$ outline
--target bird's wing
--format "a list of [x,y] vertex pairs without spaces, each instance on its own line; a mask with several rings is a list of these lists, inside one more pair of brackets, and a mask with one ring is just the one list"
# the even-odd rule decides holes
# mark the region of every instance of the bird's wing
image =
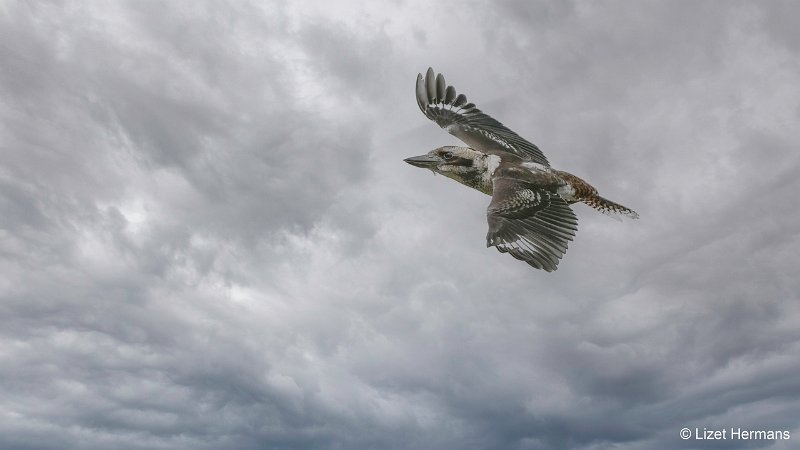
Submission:
[[472,103],[468,103],[465,94],[457,94],[454,87],[446,85],[443,75],[435,75],[433,69],[429,68],[424,78],[419,73],[416,83],[416,95],[418,104],[423,113],[441,127],[475,149],[489,153],[500,152],[508,152],[530,161],[549,166],[547,159],[538,147],[524,139],[479,109]]
[[494,246],[501,252],[510,254],[515,258],[526,262],[533,267],[550,272],[556,270],[559,260],[567,250],[568,242],[572,240],[577,230],[577,218],[565,200],[558,195],[521,181],[511,178],[494,178],[493,183],[493,196],[487,211],[489,229],[487,235],[487,247]]

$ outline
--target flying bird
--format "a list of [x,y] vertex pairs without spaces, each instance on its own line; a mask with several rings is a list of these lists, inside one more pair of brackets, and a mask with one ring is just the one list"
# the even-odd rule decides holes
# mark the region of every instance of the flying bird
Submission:
[[595,188],[582,179],[572,174],[552,168],[541,150],[468,102],[465,94],[458,94],[453,86],[447,85],[443,76],[429,68],[424,78],[419,73],[416,83],[416,96],[419,107],[424,115],[469,146],[441,146],[423,155],[408,158],[404,161],[414,166],[431,170],[491,196],[487,212],[488,227],[487,248],[492,246],[534,267],[550,272],[555,270],[577,230],[578,219],[569,205],[580,202],[617,219],[619,215],[637,219],[639,214],[629,208],[601,197]]

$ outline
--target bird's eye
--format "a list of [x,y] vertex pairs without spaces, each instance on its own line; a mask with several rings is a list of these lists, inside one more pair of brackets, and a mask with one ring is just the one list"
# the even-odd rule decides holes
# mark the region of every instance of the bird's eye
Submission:
[[454,158],[454,154],[453,153],[448,151],[443,154],[443,158],[446,160],[450,160]]

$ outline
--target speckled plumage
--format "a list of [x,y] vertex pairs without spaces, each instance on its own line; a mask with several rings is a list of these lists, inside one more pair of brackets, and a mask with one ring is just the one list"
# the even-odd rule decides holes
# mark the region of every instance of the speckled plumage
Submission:
[[416,95],[418,104],[423,113],[441,127],[465,142],[469,147],[448,146],[436,148],[427,154],[405,159],[409,164],[430,169],[493,197],[487,210],[488,225],[487,246],[494,246],[501,252],[510,254],[534,267],[548,271],[556,270],[559,262],[577,231],[577,218],[569,205],[576,202],[582,202],[609,216],[623,215],[634,219],[639,217],[635,211],[600,196],[595,188],[577,176],[551,168],[548,160],[537,146],[529,142],[484,113],[446,82],[441,74],[437,75],[429,68],[424,78],[420,73],[417,78]]

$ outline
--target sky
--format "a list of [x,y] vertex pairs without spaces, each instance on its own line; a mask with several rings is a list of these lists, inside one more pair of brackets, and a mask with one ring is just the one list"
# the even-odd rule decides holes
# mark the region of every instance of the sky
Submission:
[[[174,1],[84,2],[3,0],[0,8],[0,449],[615,449],[796,448],[800,433],[800,214],[796,193],[800,188],[800,27],[800,4],[789,1],[330,1]],[[639,211],[641,220],[618,222],[578,204],[579,231],[556,272],[546,274],[485,246],[487,196],[404,163],[402,159],[458,142],[419,113],[413,83],[430,65],[483,110],[541,148],[554,167],[586,178],[604,196]],[[790,440],[682,440],[680,429],[731,429],[788,431]]]

